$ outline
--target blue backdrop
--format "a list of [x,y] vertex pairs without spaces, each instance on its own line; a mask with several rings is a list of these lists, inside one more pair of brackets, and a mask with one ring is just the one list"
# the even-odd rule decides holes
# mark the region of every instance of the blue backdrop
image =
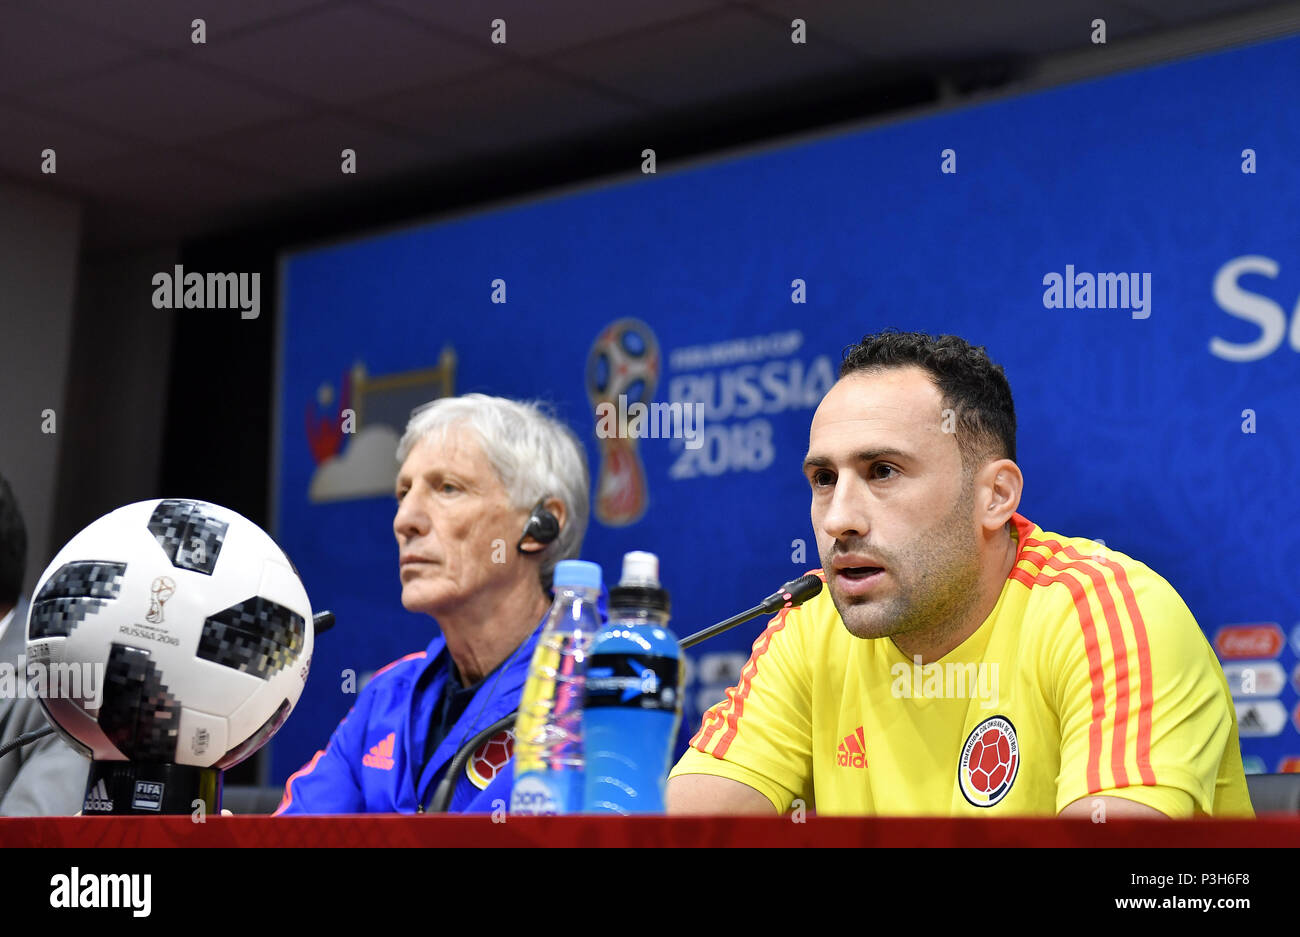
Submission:
[[[1021,512],[1050,531],[1096,538],[1151,565],[1177,588],[1239,681],[1242,660],[1255,675],[1237,702],[1248,769],[1273,771],[1300,755],[1297,465],[1300,461],[1300,112],[1275,95],[1300,86],[1300,41],[1291,39],[933,116],[674,170],[663,153],[658,174],[287,256],[281,339],[276,534],[301,571],[315,607],[335,610],[339,626],[319,641],[307,692],[273,744],[273,780],[280,782],[321,747],[355,698],[342,690],[348,668],[361,674],[427,644],[435,624],[400,608],[390,494],[392,443],[412,400],[438,394],[440,354],[455,353],[454,390],[547,399],[585,441],[593,468],[634,466],[597,494],[606,522],[594,518],[584,552],[614,578],[624,550],[655,550],[674,601],[673,628],[682,636],[744,608],[817,561],[801,464],[811,413],[832,380],[842,347],[883,326],[962,334],[1004,365],[1015,393],[1025,491]],[[703,402],[705,433],[697,450],[671,439],[642,439],[630,454],[596,438],[592,384],[637,398]],[[1150,273],[1146,318],[1122,308],[1047,308],[1044,277],[1074,271]],[[734,678],[763,622],[756,621],[698,649],[687,704],[688,727]],[[358,412],[357,433],[337,433],[344,405]],[[791,301],[801,279],[807,302]]]

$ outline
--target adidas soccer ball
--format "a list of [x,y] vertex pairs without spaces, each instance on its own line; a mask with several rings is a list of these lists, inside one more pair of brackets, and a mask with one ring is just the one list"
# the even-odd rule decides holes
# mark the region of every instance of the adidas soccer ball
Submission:
[[255,752],[279,729],[294,707],[304,687],[313,650],[312,610],[304,587],[289,558],[262,529],[234,511],[202,501],[166,499],[135,503],[115,510],[86,527],[62,548],[39,579],[28,616],[28,668],[47,675],[37,692],[51,722],[69,743],[97,762],[124,761],[227,769]]

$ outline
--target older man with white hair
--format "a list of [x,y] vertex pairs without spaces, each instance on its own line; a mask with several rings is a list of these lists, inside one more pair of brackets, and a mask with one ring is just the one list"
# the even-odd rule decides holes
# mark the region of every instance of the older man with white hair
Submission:
[[[571,432],[532,403],[473,394],[436,400],[414,414],[399,445],[394,525],[404,608],[433,616],[441,631],[426,648],[378,670],[322,751],[288,780],[277,815],[425,811],[456,753],[472,738],[517,708],[538,634],[551,602],[550,578],[557,561],[578,556],[589,515],[589,476],[584,449]],[[483,742],[484,757],[470,759],[452,782],[448,812],[489,812],[495,799],[508,801],[511,773],[501,757],[511,745],[504,733]]]

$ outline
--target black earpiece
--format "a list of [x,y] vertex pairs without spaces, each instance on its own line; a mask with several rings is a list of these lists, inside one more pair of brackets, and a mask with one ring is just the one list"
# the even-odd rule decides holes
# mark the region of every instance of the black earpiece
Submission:
[[537,552],[524,550],[523,545],[525,540],[531,538],[537,542],[544,545],[551,543],[560,535],[560,525],[558,519],[545,506],[545,498],[538,501],[526,523],[521,537],[517,544],[517,550],[522,553]]

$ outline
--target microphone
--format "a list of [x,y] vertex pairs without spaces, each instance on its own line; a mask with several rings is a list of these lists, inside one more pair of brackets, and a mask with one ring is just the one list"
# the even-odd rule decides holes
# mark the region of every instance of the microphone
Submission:
[[44,729],[36,730],[21,735],[0,747],[0,757],[6,754],[10,751],[26,745],[52,734],[56,730],[51,726],[46,726]]
[[313,629],[315,635],[320,635],[334,626],[335,622],[335,614],[328,610],[323,610],[313,615]]
[[784,584],[781,589],[764,599],[760,604],[737,615],[702,630],[688,637],[680,642],[680,648],[686,649],[760,615],[772,613],[786,607],[797,607],[820,593],[823,587],[822,579],[813,574],[808,574]]
[[817,576],[813,574],[808,574],[786,583],[779,590],[763,600],[759,607],[765,612],[775,612],[784,607],[787,603],[792,607],[797,607],[820,593],[823,588],[823,581]]

